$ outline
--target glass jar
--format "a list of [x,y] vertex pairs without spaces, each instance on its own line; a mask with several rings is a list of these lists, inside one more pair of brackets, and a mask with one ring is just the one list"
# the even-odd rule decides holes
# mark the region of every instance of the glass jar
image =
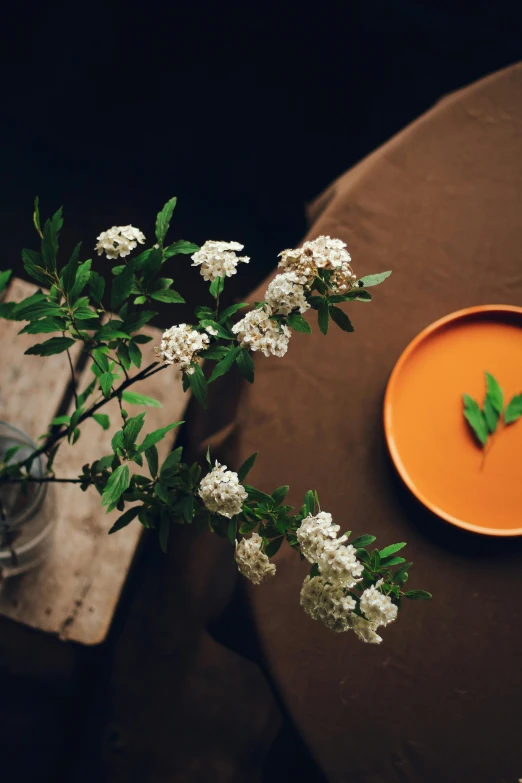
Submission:
[[[28,482],[25,494],[20,483],[0,483],[0,576],[4,578],[24,573],[42,562],[46,557],[51,547],[54,524],[50,487],[47,483]],[[9,457],[8,464],[14,464],[27,458],[37,447],[27,435],[16,427],[0,421],[0,462],[4,462],[6,452],[13,447],[18,447],[16,453]],[[38,478],[44,475],[43,460],[39,457],[33,461],[30,471],[30,477]]]

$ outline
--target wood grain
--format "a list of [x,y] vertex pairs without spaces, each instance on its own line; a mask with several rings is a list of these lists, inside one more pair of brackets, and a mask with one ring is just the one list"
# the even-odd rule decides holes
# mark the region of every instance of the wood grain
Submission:
[[[107,633],[142,531],[137,521],[110,537],[106,534],[119,514],[118,510],[107,515],[101,507],[99,494],[92,487],[83,493],[77,485],[58,484],[52,486],[51,498],[57,517],[52,553],[43,565],[25,575],[6,580],[0,595],[0,614],[63,639],[90,645],[102,642]],[[19,324],[0,322],[0,339],[9,346],[0,387],[0,417],[34,435],[44,430],[59,404],[69,378],[69,369],[63,355],[41,359],[32,356],[20,358],[26,342],[34,342],[34,336],[23,335],[14,340],[14,327],[19,331]],[[81,425],[81,436],[74,448],[65,443],[61,446],[55,461],[55,472],[58,477],[76,477],[83,465],[111,452],[111,436],[122,426],[117,402],[113,401],[102,408],[111,418],[111,427],[107,432],[91,419]],[[188,399],[182,390],[180,373],[169,367],[137,385],[136,390],[159,400],[164,408],[148,408],[126,405],[132,416],[146,409],[144,434],[181,418]],[[143,347],[144,366],[154,359],[152,346],[158,343],[161,331],[150,328],[145,330],[154,340]],[[165,457],[173,445],[177,432],[173,429],[159,445],[160,459]],[[35,289],[17,280],[8,295],[26,296]],[[88,365],[80,378],[79,389],[84,388],[93,377]]]

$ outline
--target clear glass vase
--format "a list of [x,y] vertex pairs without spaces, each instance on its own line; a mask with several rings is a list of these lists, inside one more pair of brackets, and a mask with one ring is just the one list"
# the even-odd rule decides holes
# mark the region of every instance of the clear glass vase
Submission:
[[[24,493],[21,483],[0,483],[0,576],[4,578],[24,573],[41,563],[46,557],[52,544],[52,536],[54,525],[54,516],[52,507],[50,487],[47,483],[29,482]],[[13,447],[18,446],[18,450],[9,460],[9,465],[26,459],[37,447],[27,435],[16,427],[0,421],[0,462],[3,462],[7,451]],[[39,456],[33,461],[30,474],[34,478],[42,477],[44,473],[44,464]]]

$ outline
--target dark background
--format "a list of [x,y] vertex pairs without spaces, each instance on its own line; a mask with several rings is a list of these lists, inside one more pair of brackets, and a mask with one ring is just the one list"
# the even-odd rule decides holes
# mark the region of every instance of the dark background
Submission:
[[[180,198],[171,236],[201,243],[208,238],[242,241],[252,260],[227,287],[228,297],[243,296],[275,265],[278,251],[296,244],[305,232],[304,205],[339,175],[436,102],[440,96],[522,57],[520,2],[431,2],[427,0],[362,0],[271,8],[262,4],[93,2],[80,4],[68,2],[11,5],[3,26],[1,155],[2,173],[0,228],[3,246],[1,268],[16,266],[21,246],[36,246],[31,224],[32,201],[38,193],[45,216],[62,204],[65,210],[64,250],[83,238],[86,255],[90,255],[98,233],[114,224],[133,223],[151,237],[155,213],[172,194]],[[178,286],[192,302],[207,294],[188,257],[178,262]],[[189,311],[176,309],[176,318],[163,310],[164,324],[189,318]]]
[[[338,176],[422,113],[443,95],[522,58],[522,8],[520,3],[411,0],[365,0],[272,8],[259,4],[94,2],[24,3],[4,9],[0,55],[2,79],[0,143],[1,157],[0,236],[3,244],[0,269],[11,267],[20,274],[19,252],[22,246],[36,247],[31,218],[33,198],[39,194],[44,216],[64,204],[66,220],[62,244],[66,252],[81,238],[89,256],[98,233],[112,225],[131,223],[152,237],[155,213],[172,194],[180,198],[170,236],[202,243],[208,238],[241,241],[252,260],[227,285],[226,298],[242,297],[274,267],[279,250],[298,243],[306,230],[305,205]],[[288,721],[266,764],[266,780],[322,780]],[[41,710],[44,725],[48,698],[9,680],[0,685],[5,701],[37,716]],[[177,287],[193,305],[207,296],[206,287],[187,257],[178,257]],[[212,631],[218,639],[249,656],[256,641],[234,639],[238,613],[237,603]],[[190,317],[188,306],[160,307],[162,325],[168,326]],[[95,682],[99,658],[95,658],[84,692]],[[103,271],[104,261],[96,258],[96,269]]]

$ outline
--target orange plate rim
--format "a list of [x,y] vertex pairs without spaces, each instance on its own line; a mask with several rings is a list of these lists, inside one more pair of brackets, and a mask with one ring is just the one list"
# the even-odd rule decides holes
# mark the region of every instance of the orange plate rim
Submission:
[[454,312],[437,320],[425,328],[407,345],[394,366],[387,385],[384,401],[384,426],[387,445],[393,462],[401,478],[412,493],[422,504],[436,515],[453,525],[474,533],[498,537],[513,537],[522,535],[522,528],[506,529],[491,528],[475,525],[445,512],[427,498],[415,485],[401,459],[394,437],[392,423],[392,399],[397,381],[403,367],[417,347],[434,332],[453,322],[487,313],[513,313],[522,316],[522,307],[506,305],[482,305],[467,308]]

